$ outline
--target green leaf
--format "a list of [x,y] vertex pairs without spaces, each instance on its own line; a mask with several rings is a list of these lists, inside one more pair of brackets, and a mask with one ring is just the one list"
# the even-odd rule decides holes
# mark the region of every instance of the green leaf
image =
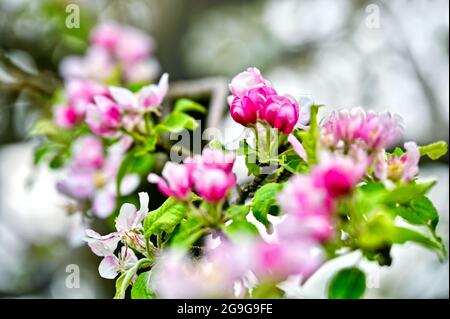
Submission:
[[225,234],[232,238],[234,237],[238,237],[242,235],[257,235],[259,234],[258,230],[255,225],[254,225],[245,219],[235,219],[228,225],[224,227],[224,230]]
[[298,134],[307,154],[308,162],[311,166],[317,163],[317,156],[319,144],[320,134],[320,128],[317,117],[319,109],[322,105],[313,105],[311,108],[310,129],[306,131],[302,131],[298,132]]
[[278,215],[279,211],[279,208],[277,204],[277,200],[276,196],[281,188],[281,184],[273,183],[268,183],[258,189],[255,193],[252,203],[252,212],[256,219],[267,227],[271,225],[271,224],[267,218],[267,214],[274,215]]
[[136,264],[121,275],[116,281],[116,293],[114,297],[114,299],[121,299],[125,298],[126,291],[132,280],[134,276],[140,268],[144,266],[145,265],[150,264],[150,260],[146,258],[145,258],[138,260]]
[[411,182],[406,184],[402,184],[398,186],[389,193],[388,193],[384,199],[384,203],[389,205],[396,204],[404,204],[409,202],[424,195],[433,187],[436,182],[435,180],[427,182]]
[[366,277],[364,272],[359,269],[355,267],[351,267],[340,270],[331,280],[328,289],[328,297],[331,299],[358,299],[363,297],[366,287]]
[[149,213],[144,220],[144,227],[145,237],[147,238],[153,235],[161,234],[162,232],[166,232],[166,234],[171,234],[177,225],[179,224],[186,214],[186,208],[184,204],[178,201],[174,197],[169,197],[159,208]]
[[169,246],[184,249],[188,249],[204,235],[207,233],[207,228],[205,228],[201,221],[198,217],[192,216],[187,219],[183,220],[175,229],[169,242]]
[[390,155],[394,155],[395,156],[400,157],[405,153],[404,150],[403,151],[400,147],[396,147]]
[[125,291],[122,291],[122,287],[124,280],[126,276],[126,273],[122,273],[117,279],[115,284],[116,288],[116,292],[114,298],[115,299],[123,299],[125,296]]
[[258,162],[258,155],[257,151],[248,144],[247,141],[243,140],[238,151],[239,156],[240,155],[244,155],[245,157],[245,162],[247,169],[247,174],[250,175],[258,176],[260,173],[260,167],[257,162]]
[[393,207],[392,210],[395,214],[400,216],[411,224],[416,225],[424,225],[430,228],[434,232],[439,221],[439,216],[438,212],[429,198],[423,196],[413,200],[409,203],[401,206]]
[[151,290],[150,285],[150,283],[152,271],[150,270],[151,271],[142,272],[137,278],[132,287],[131,292],[131,298],[134,299],[152,299],[156,298],[156,297],[155,293]]
[[195,130],[198,126],[198,124],[194,118],[184,113],[180,112],[173,112],[168,115],[162,122],[155,126],[155,130],[159,132],[169,132],[176,133],[181,131],[185,129],[191,130]]
[[135,153],[137,157],[138,156],[144,155],[152,152],[155,150],[157,141],[157,137],[155,135],[151,135],[149,136],[148,136],[144,144],[139,146]]
[[448,150],[448,146],[446,142],[444,141],[440,141],[424,146],[419,146],[419,151],[421,155],[421,156],[426,155],[430,158],[430,159],[435,160],[441,157],[446,154]]
[[248,205],[233,205],[226,210],[226,217],[230,218],[231,219],[241,218],[241,219],[246,217],[246,216],[249,212],[251,207]]
[[177,100],[174,107],[174,112],[189,112],[194,111],[192,112],[206,113],[206,108],[200,104],[192,100],[186,98],[182,98],[182,99]]
[[394,223],[394,219],[391,215],[380,209],[377,213],[370,218],[359,236],[358,242],[362,250],[375,251],[383,247],[389,246],[393,244],[403,244],[409,241],[417,243],[438,253],[440,258],[443,258],[446,254],[445,247],[442,243],[437,241],[433,238],[429,238],[423,234],[411,229],[397,226]]
[[266,281],[258,284],[252,291],[251,297],[254,299],[278,299],[283,298],[285,292],[278,287],[276,281],[275,283],[270,281]]

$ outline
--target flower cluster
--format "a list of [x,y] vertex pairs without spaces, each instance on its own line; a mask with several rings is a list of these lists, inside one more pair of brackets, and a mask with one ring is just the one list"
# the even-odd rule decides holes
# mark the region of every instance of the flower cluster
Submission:
[[286,95],[278,95],[271,83],[265,80],[257,68],[248,68],[247,70],[239,74],[232,79],[230,86],[232,97],[230,108],[230,114],[234,120],[244,126],[256,124],[257,120],[263,120],[272,127],[277,129],[286,134],[291,133],[298,121],[299,117],[299,106],[293,97]]
[[215,202],[223,200],[226,196],[229,190],[233,188],[236,184],[236,177],[232,172],[232,168],[235,160],[235,156],[232,152],[227,154],[210,148],[206,148],[201,155],[196,155],[185,159],[183,164],[167,163],[163,169],[162,173],[162,177],[152,173],[148,177],[149,182],[156,183],[163,194],[167,196],[173,196],[179,200],[187,200],[192,190],[195,190],[200,196],[210,202]]
[[91,45],[84,56],[70,56],[64,59],[60,67],[60,72],[65,79],[91,79],[100,82],[104,82],[115,76],[115,72],[120,69],[123,73],[122,76],[126,82],[146,82],[153,79],[157,74],[159,70],[159,65],[152,55],[155,47],[153,39],[141,31],[129,26],[120,25],[115,23],[105,23],[99,25],[91,31],[90,44]]

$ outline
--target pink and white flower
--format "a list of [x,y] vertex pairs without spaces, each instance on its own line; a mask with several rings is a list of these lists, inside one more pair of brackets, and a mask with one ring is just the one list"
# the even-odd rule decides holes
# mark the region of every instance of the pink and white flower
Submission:
[[291,223],[286,226],[296,225],[297,233],[302,236],[306,234],[320,240],[325,240],[333,235],[333,229],[331,220],[334,210],[334,200],[324,188],[316,184],[311,176],[295,175],[289,181],[278,195],[278,202],[282,210],[287,214],[296,217],[289,219]]
[[171,162],[167,162],[164,167],[162,173],[162,177],[152,173],[148,177],[148,181],[151,183],[156,183],[160,191],[166,196],[172,196],[180,200],[185,200],[189,197],[191,190],[190,173],[187,166],[182,164],[179,164]]
[[81,170],[87,170],[89,171],[98,169],[102,167],[105,160],[103,143],[96,137],[91,135],[87,135],[79,138],[74,142],[73,147],[73,155],[72,164],[76,169]]
[[382,181],[388,181],[406,183],[414,179],[414,178],[419,172],[420,152],[415,142],[407,142],[404,146],[406,151],[402,156],[391,155],[388,159],[385,152],[380,152],[375,160],[374,169],[375,176]]
[[133,250],[127,247],[123,246],[118,256],[113,255],[109,255],[104,257],[99,265],[98,269],[100,276],[106,279],[114,279],[117,275],[126,271],[133,267],[137,263],[138,259],[135,254]]
[[54,121],[56,124],[58,126],[65,129],[70,129],[74,127],[82,121],[83,119],[82,115],[80,115],[77,109],[74,105],[59,105],[55,106],[54,111]]
[[110,88],[110,92],[115,101],[124,109],[130,111],[141,113],[143,113],[151,109],[156,108],[161,105],[167,93],[168,89],[168,74],[166,73],[161,76],[160,82],[156,85],[151,85],[143,87],[137,94],[135,94],[125,88],[113,87]]
[[221,169],[216,168],[212,168],[205,166],[203,166],[198,168],[194,171],[192,176],[193,178],[195,191],[203,198],[210,202],[216,202],[224,199],[226,196],[229,190],[236,186],[236,176],[232,173],[228,173]]
[[271,86],[270,82],[266,81],[263,77],[260,71],[256,67],[251,67],[235,76],[229,85],[229,87],[233,96],[241,98],[246,95],[249,90],[253,88],[267,86]]
[[103,136],[109,136],[113,135],[117,132],[121,125],[121,121],[122,115],[120,106],[108,98],[101,96],[97,96],[93,99],[95,100],[95,104],[89,104],[87,107],[86,122],[90,128],[95,134]]
[[332,148],[341,148],[345,146],[349,147],[350,145],[362,143],[370,150],[375,152],[388,147],[395,143],[401,135],[402,129],[400,124],[401,120],[398,116],[392,115],[388,113],[384,114],[378,114],[372,111],[366,112],[360,108],[354,108],[349,112],[345,111],[335,112],[331,114],[323,126],[322,131],[322,140],[325,145]]

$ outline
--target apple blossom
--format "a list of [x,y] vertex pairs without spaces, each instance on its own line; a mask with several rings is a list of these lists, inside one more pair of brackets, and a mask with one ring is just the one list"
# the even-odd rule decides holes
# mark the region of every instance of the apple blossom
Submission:
[[173,196],[179,200],[184,200],[188,198],[190,194],[191,188],[190,178],[189,171],[186,165],[169,162],[165,164],[162,173],[162,177],[152,173],[148,177],[148,181],[151,183],[157,183],[159,189],[164,195],[169,196]]
[[362,143],[371,150],[377,151],[390,146],[397,141],[401,134],[402,130],[400,123],[401,119],[397,116],[388,113],[384,114],[378,114],[372,111],[366,112],[360,108],[354,108],[349,112],[345,111],[335,112],[331,114],[323,126],[323,141],[326,146],[334,148],[345,146],[349,146],[356,143]]
[[123,246],[118,256],[112,255],[105,256],[99,265],[98,269],[100,276],[106,279],[113,279],[119,274],[126,271],[131,268],[137,263],[138,259],[135,254],[133,250],[127,247]]
[[262,109],[260,113],[260,118],[266,121],[270,125],[286,134],[291,133],[297,123],[299,116],[299,107],[296,101],[292,97],[288,96],[272,95],[267,100]]
[[393,182],[398,182],[405,183],[411,181],[419,172],[419,167],[420,153],[416,143],[414,142],[408,142],[403,145],[406,151],[402,156],[393,155],[387,158],[385,152],[380,152],[375,161],[374,167],[375,167],[374,173],[377,178],[382,181],[386,181],[389,180]]
[[86,135],[76,140],[73,145],[73,160],[72,165],[76,167],[81,170],[94,170],[100,168],[104,163],[104,148],[102,142],[97,137],[90,135]]
[[97,96],[93,99],[95,100],[95,104],[88,104],[87,108],[86,121],[90,128],[95,134],[103,136],[110,136],[117,132],[117,131],[121,125],[121,111],[120,107],[116,103],[109,99],[105,97],[101,96]]
[[263,77],[259,69],[255,68],[256,67],[251,67],[235,76],[229,85],[229,87],[233,96],[241,98],[251,89],[257,87],[267,86],[271,86],[270,82],[266,81]]
[[216,202],[225,199],[226,196],[229,190],[236,186],[236,176],[232,173],[227,173],[223,170],[216,168],[212,168],[205,166],[201,166],[193,172],[194,189],[199,195],[205,199],[210,202]]
[[70,129],[72,128],[81,122],[83,118],[79,113],[75,106],[70,104],[68,105],[58,105],[54,107],[54,121],[56,124],[58,126],[65,129]]
[[[281,208],[286,214],[297,217],[299,228],[301,233],[309,232],[315,238],[322,240],[328,239],[332,234],[332,230],[330,218],[334,211],[334,200],[329,194],[326,189],[315,183],[314,179],[309,176],[299,175],[294,175],[284,187],[282,191],[278,194],[278,202]],[[296,220],[291,218],[291,221]]]

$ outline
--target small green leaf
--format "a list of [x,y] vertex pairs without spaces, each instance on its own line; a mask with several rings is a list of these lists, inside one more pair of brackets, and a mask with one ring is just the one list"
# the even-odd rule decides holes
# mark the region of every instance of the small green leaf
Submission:
[[224,227],[224,230],[225,234],[232,238],[234,237],[238,237],[242,235],[257,235],[259,234],[258,230],[255,225],[254,225],[245,219],[235,219],[228,225]]
[[233,205],[226,210],[226,216],[231,219],[241,218],[245,218],[247,214],[248,214],[250,210],[250,206],[248,205]]
[[157,137],[155,135],[151,135],[147,137],[144,144],[139,146],[139,147],[136,151],[136,156],[140,156],[154,151],[156,146],[157,141]]
[[404,150],[403,151],[400,147],[396,147],[392,153],[389,155],[393,155],[399,157],[400,157],[405,153]]
[[444,141],[440,141],[424,146],[418,146],[421,156],[426,155],[431,159],[434,160],[438,159],[447,153],[448,149],[448,144]]
[[184,249],[188,249],[204,235],[206,234],[207,230],[203,225],[201,221],[198,217],[191,216],[187,219],[183,220],[175,229],[169,242],[169,246]]
[[192,112],[206,113],[206,108],[200,104],[192,100],[186,98],[182,98],[182,99],[177,100],[174,107],[174,112],[189,112],[194,111]]
[[366,277],[364,272],[359,269],[355,267],[351,267],[340,270],[331,280],[328,289],[328,297],[331,299],[358,299],[363,297],[366,287]]
[[435,180],[428,182],[411,182],[406,184],[402,184],[398,186],[385,196],[384,203],[389,205],[394,204],[404,204],[409,202],[424,195],[433,187],[436,182]]
[[145,237],[147,238],[153,235],[160,234],[164,231],[167,234],[171,234],[175,228],[181,221],[184,217],[187,211],[185,205],[174,198],[170,196],[159,208],[149,213],[144,220],[144,225]]
[[276,281],[275,283],[270,281],[266,281],[258,284],[252,291],[251,297],[254,299],[278,299],[283,298],[285,292],[278,287]]
[[277,204],[277,200],[276,196],[281,188],[281,184],[273,183],[268,183],[258,189],[255,193],[252,203],[252,212],[256,219],[267,227],[271,224],[267,219],[267,215],[278,215],[279,211],[279,208]]
[[114,298],[115,299],[123,299],[125,296],[125,291],[122,291],[122,287],[124,280],[126,276],[126,273],[122,273],[116,280],[115,287],[116,285],[116,292]]
[[185,129],[191,130],[195,130],[198,126],[197,121],[192,117],[184,113],[180,112],[173,112],[168,115],[162,122],[155,126],[155,130],[159,132],[169,132],[176,133],[181,131]]
[[309,165],[313,165],[317,163],[317,156],[319,144],[320,134],[320,128],[317,117],[319,109],[322,105],[313,105],[311,108],[310,129],[306,131],[302,131],[298,132],[299,137],[306,152]]
[[439,216],[438,212],[429,198],[424,196],[412,200],[409,204],[396,207],[393,207],[392,211],[403,218],[411,224],[416,225],[424,225],[430,228],[434,232],[439,221]]
[[131,292],[131,298],[134,299],[152,299],[156,298],[156,297],[155,293],[151,290],[150,285],[150,283],[152,271],[150,270],[151,271],[142,272],[137,278],[132,287]]
[[135,265],[122,274],[116,281],[116,293],[114,297],[114,299],[121,299],[125,298],[126,291],[132,280],[135,275],[139,269],[145,265],[147,265],[150,263],[150,259],[144,258],[139,260],[138,260]]

